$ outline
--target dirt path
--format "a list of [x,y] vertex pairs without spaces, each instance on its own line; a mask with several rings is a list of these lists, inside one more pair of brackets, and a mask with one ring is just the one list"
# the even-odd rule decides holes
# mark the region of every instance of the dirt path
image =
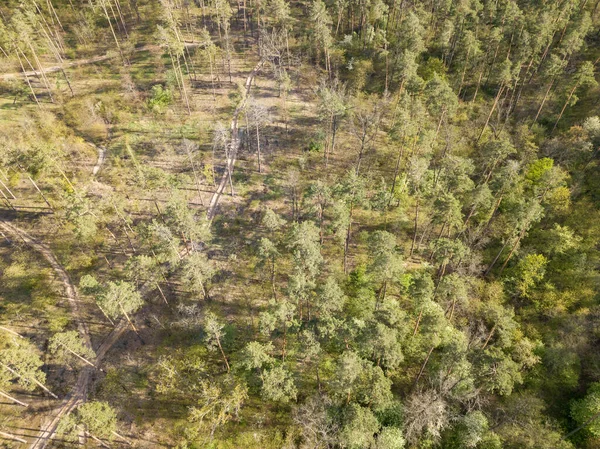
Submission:
[[26,232],[15,226],[4,221],[0,221],[0,229],[20,239],[29,246],[44,256],[55,272],[60,280],[65,290],[66,296],[70,304],[74,317],[76,320],[79,333],[87,347],[92,349],[88,326],[82,318],[79,299],[75,288],[70,279],[69,275],[63,267],[58,261],[49,247],[35,239]]
[[[93,350],[91,343],[87,326],[82,318],[77,293],[66,271],[58,261],[52,252],[47,246],[36,240],[24,231],[4,221],[0,221],[0,229],[22,240],[45,257],[57,274],[64,286],[76,320],[80,334],[89,348]],[[62,417],[72,412],[75,408],[86,400],[88,386],[92,378],[93,368],[85,366],[79,373],[75,387],[55,410],[53,417],[43,424],[34,442],[30,445],[29,449],[45,449],[54,435]],[[228,172],[233,170],[240,144],[238,132],[238,122],[239,116],[244,107],[250,91],[253,79],[260,70],[265,62],[261,60],[247,77],[245,85],[246,91],[246,96],[238,106],[234,112],[231,124],[231,146],[225,172],[217,189],[211,199],[207,214],[211,220],[215,215],[219,200],[228,182]],[[96,351],[96,366],[99,366],[110,349],[128,329],[128,321],[122,317]],[[94,145],[98,150],[98,161],[93,170],[93,175],[97,174],[105,158],[106,149]],[[139,290],[143,297],[154,289],[151,284],[146,284]]]
[[261,60],[254,68],[247,78],[245,83],[246,93],[245,97],[236,108],[233,115],[230,127],[231,131],[231,139],[228,159],[226,161],[226,168],[222,176],[219,184],[210,201],[207,211],[207,216],[209,220],[213,219],[215,215],[219,200],[225,189],[229,178],[229,174],[232,173],[240,143],[238,128],[238,121],[240,113],[244,108],[249,95],[253,79],[264,65],[264,60]]
[[[44,257],[55,271],[63,286],[72,311],[72,315],[76,321],[79,333],[85,344],[89,349],[93,350],[87,324],[83,319],[77,292],[68,274],[49,247],[35,239],[23,230],[7,222],[0,221],[0,229],[25,243]],[[71,412],[74,408],[85,400],[87,389],[92,372],[91,368],[87,367],[80,370],[75,388],[63,399],[61,404],[56,409],[56,413],[53,418],[42,426],[37,438],[31,445],[29,449],[40,449],[46,446],[48,439],[53,435],[62,416]]]
[[105,147],[103,146],[98,146],[90,142],[87,142],[96,149],[98,153],[98,158],[96,164],[93,168],[92,171],[92,175],[96,175],[100,170],[105,160],[107,151]]

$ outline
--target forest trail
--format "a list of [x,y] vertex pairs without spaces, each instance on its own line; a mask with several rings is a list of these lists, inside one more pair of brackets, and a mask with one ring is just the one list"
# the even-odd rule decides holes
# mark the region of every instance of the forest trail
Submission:
[[9,223],[0,220],[0,228],[12,235],[17,237],[23,241],[29,246],[44,256],[58,276],[65,290],[67,298],[73,311],[73,315],[77,321],[77,325],[80,335],[83,339],[85,344],[88,348],[92,349],[89,331],[87,324],[83,321],[80,308],[80,300],[67,272],[64,268],[58,261],[51,249],[44,244],[40,242],[23,230]]
[[98,146],[90,142],[87,142],[96,149],[98,153],[98,158],[96,164],[93,168],[92,171],[92,175],[96,175],[100,170],[105,160],[107,151],[105,147],[103,146]]
[[[73,313],[77,321],[79,331],[88,347],[92,348],[86,323],[82,320],[76,291],[67,273],[49,248],[36,240],[24,231],[0,220],[0,228],[12,235],[20,238],[27,244],[42,254],[46,258],[61,280],[67,292],[68,297],[73,309]],[[28,449],[44,449],[48,444],[56,432],[59,423],[62,417],[69,414],[79,405],[85,401],[88,387],[93,371],[91,367],[84,367],[79,374],[75,388],[63,400],[52,419],[42,425],[41,429],[34,442],[30,445]],[[261,60],[247,77],[245,84],[246,96],[239,104],[234,112],[231,123],[231,146],[227,164],[219,185],[211,199],[207,214],[210,219],[214,218],[219,200],[227,184],[229,170],[233,170],[237,153],[241,143],[238,134],[238,120],[247,100],[253,80],[264,64],[264,60]],[[129,325],[127,319],[122,317],[96,351],[96,365],[99,366],[104,357],[111,348],[127,330]],[[94,175],[98,173],[105,158],[105,148],[94,145],[98,151],[98,160],[92,171]],[[152,290],[151,284],[146,284],[139,290],[143,297]]]
[[[76,321],[79,333],[87,347],[93,350],[87,324],[83,319],[76,290],[68,274],[49,247],[35,239],[25,231],[4,221],[0,221],[0,228],[15,238],[21,239],[26,244],[39,253],[48,261],[62,283]],[[63,400],[60,406],[56,408],[56,413],[51,420],[43,424],[36,440],[31,444],[30,449],[41,449],[45,447],[50,438],[54,433],[62,416],[69,413],[78,405],[85,400],[87,389],[92,372],[91,368],[85,367],[79,373],[76,386]]]
[[207,216],[209,221],[213,219],[216,213],[216,209],[221,196],[225,189],[230,175],[232,173],[240,143],[238,128],[238,123],[239,115],[244,108],[249,95],[253,79],[261,69],[265,61],[261,59],[248,76],[245,83],[246,94],[244,98],[236,108],[233,115],[230,127],[231,131],[231,140],[229,154],[226,162],[226,166],[220,182],[211,199],[207,211]]

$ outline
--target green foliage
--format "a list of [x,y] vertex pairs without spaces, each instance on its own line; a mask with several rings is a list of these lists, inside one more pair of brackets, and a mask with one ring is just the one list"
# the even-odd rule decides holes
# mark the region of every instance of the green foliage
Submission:
[[173,96],[170,89],[166,89],[161,85],[157,84],[157,85],[152,86],[150,94],[147,104],[150,110],[156,113],[162,113],[166,110],[164,109],[171,104],[173,100]]
[[578,425],[583,426],[586,430],[588,432],[595,437],[600,437],[600,424],[597,418],[600,414],[600,383],[596,382],[589,387],[584,398],[573,402],[571,406],[571,415]]
[[133,313],[143,306],[144,302],[140,294],[133,285],[125,281],[112,282],[111,280],[106,286],[97,298],[98,303],[104,312],[110,317],[114,319],[123,315],[127,315]]
[[379,424],[373,413],[367,408],[362,407],[356,404],[351,404],[345,411],[344,424],[340,436],[340,440],[342,447],[352,449],[365,449],[374,445],[375,441],[375,435],[379,428]]
[[93,401],[91,402],[87,402],[78,407],[76,413],[77,417],[77,421],[81,423],[91,434],[99,438],[113,439],[116,428],[116,413],[114,410],[108,403],[99,401]]
[[[48,389],[79,398],[86,390],[90,399],[61,420],[55,444],[74,447],[82,430],[111,440],[118,415],[132,422],[132,437],[154,435],[151,444],[182,448],[548,449],[590,449],[600,442],[600,356],[598,352],[598,267],[600,263],[600,120],[595,102],[598,16],[595,2],[451,1],[433,2],[316,0],[301,4],[278,0],[255,1],[236,12],[230,1],[5,1],[0,26],[0,55],[5,71],[0,93],[0,232],[0,322],[8,331],[0,332],[0,392],[15,399],[47,382]],[[10,405],[5,425],[24,429],[24,420],[39,421],[37,405],[20,414]],[[256,125],[260,125],[261,169],[257,174],[246,158]],[[77,302],[66,301],[63,288],[72,296],[69,278],[80,279]],[[132,324],[136,312],[140,336],[123,332],[121,316]],[[88,341],[101,344],[97,359]],[[114,330],[100,325],[119,318]]]
[[263,374],[263,382],[261,391],[263,398],[271,401],[285,403],[296,399],[298,393],[291,373],[282,366],[275,366],[275,367],[265,370]]
[[67,331],[65,332],[57,333],[50,338],[48,345],[48,350],[56,357],[58,361],[67,361],[75,359],[77,356],[90,359],[95,357],[93,350],[85,345],[77,331]]

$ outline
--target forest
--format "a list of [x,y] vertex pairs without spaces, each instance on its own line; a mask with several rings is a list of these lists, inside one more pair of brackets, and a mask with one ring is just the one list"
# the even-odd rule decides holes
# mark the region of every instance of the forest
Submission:
[[0,447],[10,449],[81,448],[271,449],[600,449],[600,0],[0,0]]

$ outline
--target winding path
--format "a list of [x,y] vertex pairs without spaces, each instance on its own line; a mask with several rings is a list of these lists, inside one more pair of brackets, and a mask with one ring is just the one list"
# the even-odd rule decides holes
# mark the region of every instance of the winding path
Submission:
[[79,333],[87,347],[92,349],[88,326],[83,319],[81,314],[80,303],[76,290],[63,266],[59,263],[54,254],[49,247],[35,239],[25,231],[7,222],[0,220],[0,229],[2,229],[7,233],[17,237],[38,252],[43,255],[56,273],[62,284],[76,320]]
[[[79,332],[86,346],[93,350],[87,325],[83,319],[77,292],[66,271],[58,261],[49,247],[35,239],[23,230],[7,222],[0,220],[0,229],[22,240],[28,245],[43,255],[57,274],[64,287],[76,321]],[[76,385],[55,410],[53,417],[43,424],[34,442],[30,445],[28,449],[44,449],[54,435],[62,417],[72,412],[75,408],[86,400],[87,392],[93,373],[93,368],[86,366],[79,373]],[[251,87],[252,81],[265,63],[261,60],[247,77],[245,85],[246,91],[246,96],[235,109],[231,123],[231,139],[229,156],[226,162],[226,169],[217,188],[212,197],[206,214],[211,220],[215,216],[219,200],[227,184],[229,172],[233,170],[240,144],[238,125],[239,116],[245,106]],[[129,328],[126,318],[121,318],[96,351],[96,366],[99,366],[109,350]],[[106,149],[94,145],[98,150],[98,160],[92,171],[93,175],[97,174],[105,158]],[[148,282],[139,290],[143,297],[154,289]],[[108,55],[87,60],[93,62],[109,59]],[[59,66],[49,69],[61,70]]]
[[[78,331],[86,347],[93,351],[88,327],[83,318],[77,291],[72,283],[68,274],[49,247],[35,239],[25,231],[9,223],[0,220],[0,229],[16,238],[20,239],[26,244],[39,253],[48,261],[62,283],[74,317],[77,322]],[[34,449],[40,449],[46,446],[48,440],[54,433],[62,416],[71,412],[76,406],[85,401],[88,386],[92,372],[91,367],[85,367],[79,373],[75,387],[62,401],[53,418],[42,426],[37,438],[29,448]]]

